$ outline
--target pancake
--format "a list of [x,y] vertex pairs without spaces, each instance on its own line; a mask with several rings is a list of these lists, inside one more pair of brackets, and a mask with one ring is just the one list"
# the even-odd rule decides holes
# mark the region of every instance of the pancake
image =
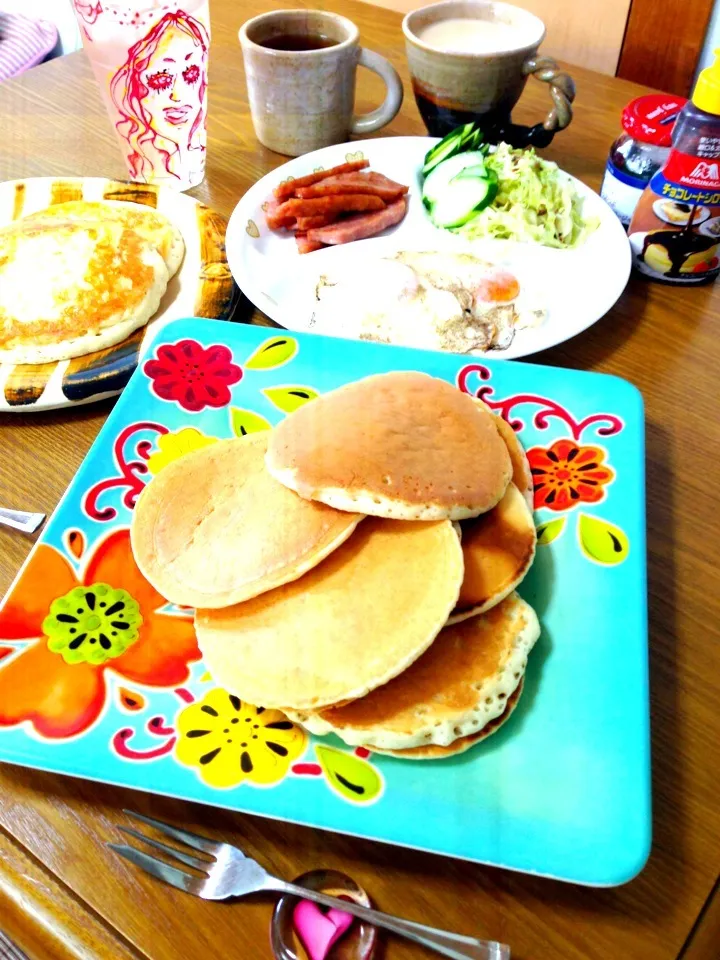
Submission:
[[417,523],[366,518],[347,541],[302,578],[230,608],[196,611],[196,632],[205,663],[216,683],[244,700],[261,706],[295,710],[312,709],[361,697],[401,673],[430,646],[455,605],[463,575],[462,550],[451,522]]
[[19,221],[0,230],[0,362],[23,363],[44,363],[82,355],[111,346],[145,324],[156,311],[167,286],[169,270],[156,247],[133,231],[117,223],[87,224],[62,221],[46,224]]
[[503,496],[511,475],[510,457],[490,414],[478,408],[470,398],[445,381],[418,372],[394,372],[368,377],[324,395],[291,414],[275,429],[267,454],[268,470],[280,481],[303,496],[341,509],[356,510],[370,515],[407,520],[464,519],[491,509]]
[[54,224],[63,222],[80,223],[115,223],[134,230],[157,249],[165,261],[170,278],[176,273],[183,259],[185,246],[181,232],[167,217],[146,205],[124,201],[91,201],[79,200],[57,204],[23,218],[19,223],[33,223]]
[[484,612],[503,600],[524,578],[534,559],[537,539],[533,516],[517,487],[511,482],[500,503],[492,510],[476,518],[462,522],[461,538],[465,569],[464,577],[457,605],[449,620],[449,624]]
[[499,716],[490,721],[477,733],[461,737],[448,746],[441,746],[434,744],[424,745],[403,750],[380,750],[376,748],[368,748],[374,752],[411,760],[435,760],[448,758],[462,754],[497,731],[510,717],[514,711],[523,690],[524,682],[523,677],[515,690],[507,699],[505,708]]
[[343,706],[305,713],[290,712],[289,717],[317,735],[335,734],[347,744],[383,750],[400,750],[432,744],[446,747],[463,737],[475,734],[504,711],[507,700],[517,687],[524,674],[528,656],[539,635],[540,629],[534,610],[515,593],[484,614],[445,627],[427,651],[399,676],[363,698]]
[[339,512],[326,505],[305,501],[273,479],[265,469],[264,458],[268,442],[269,430],[236,439],[221,441],[188,454],[168,465],[146,486],[134,509],[130,537],[136,561],[145,578],[168,600],[177,604],[212,608],[229,606],[301,577],[347,539],[363,516]]
[[[512,481],[522,494],[531,510],[534,510],[534,487],[533,478],[526,453],[514,429],[504,418],[497,414],[493,414],[496,427],[507,447],[512,467]],[[487,412],[492,413],[489,407],[479,398],[473,398],[476,405]]]

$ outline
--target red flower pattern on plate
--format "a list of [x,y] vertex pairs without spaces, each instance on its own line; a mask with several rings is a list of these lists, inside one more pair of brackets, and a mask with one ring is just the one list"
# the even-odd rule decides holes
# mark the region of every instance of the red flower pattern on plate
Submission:
[[144,373],[151,379],[153,392],[162,399],[177,402],[180,407],[190,412],[198,412],[208,407],[220,408],[228,404],[231,398],[229,386],[241,381],[242,369],[233,362],[230,348],[220,344],[215,344],[205,348],[198,342],[190,339],[185,339],[173,344],[164,344],[158,347],[156,359],[148,360],[144,366]]
[[604,486],[615,478],[614,470],[604,464],[605,452],[600,446],[581,445],[570,439],[562,439],[553,443],[549,448],[535,447],[527,451],[534,483],[534,508],[546,507],[555,511],[563,511],[571,508],[582,502],[597,503],[605,497]]

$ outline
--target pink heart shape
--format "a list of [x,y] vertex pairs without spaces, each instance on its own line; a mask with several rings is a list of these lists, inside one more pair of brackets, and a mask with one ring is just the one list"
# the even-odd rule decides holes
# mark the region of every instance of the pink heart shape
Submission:
[[312,960],[325,960],[332,947],[348,930],[352,924],[354,918],[346,912],[335,908],[330,909],[327,913],[323,913],[314,902],[301,900],[294,909],[293,922],[295,928]]

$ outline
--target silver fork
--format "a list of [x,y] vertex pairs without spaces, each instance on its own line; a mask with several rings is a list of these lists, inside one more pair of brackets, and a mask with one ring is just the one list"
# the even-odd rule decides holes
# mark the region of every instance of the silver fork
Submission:
[[214,841],[147,816],[125,810],[126,814],[149,825],[198,853],[207,855],[199,857],[159,841],[129,827],[118,827],[124,832],[203,875],[191,874],[129,845],[109,843],[109,847],[153,876],[181,890],[208,900],[219,900],[272,891],[291,895],[350,913],[358,918],[427,947],[452,960],[510,960],[510,947],[495,941],[485,941],[440,930],[396,917],[284,881],[270,875],[255,861],[247,857],[237,848],[226,843]]

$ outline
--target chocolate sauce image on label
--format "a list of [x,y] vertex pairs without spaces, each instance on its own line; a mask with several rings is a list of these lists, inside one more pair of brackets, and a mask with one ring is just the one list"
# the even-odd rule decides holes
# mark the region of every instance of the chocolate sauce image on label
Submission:
[[[642,259],[648,263],[648,249],[652,247],[660,247],[665,251],[671,268],[663,272],[666,278],[686,278],[682,270],[692,256],[708,252],[718,245],[719,238],[704,236],[695,232],[691,229],[676,230],[664,229],[648,233],[644,238],[642,252]],[[713,275],[708,276],[708,271],[704,271],[704,276],[697,278],[698,283],[700,279],[711,280]],[[649,264],[654,267],[654,262]]]

